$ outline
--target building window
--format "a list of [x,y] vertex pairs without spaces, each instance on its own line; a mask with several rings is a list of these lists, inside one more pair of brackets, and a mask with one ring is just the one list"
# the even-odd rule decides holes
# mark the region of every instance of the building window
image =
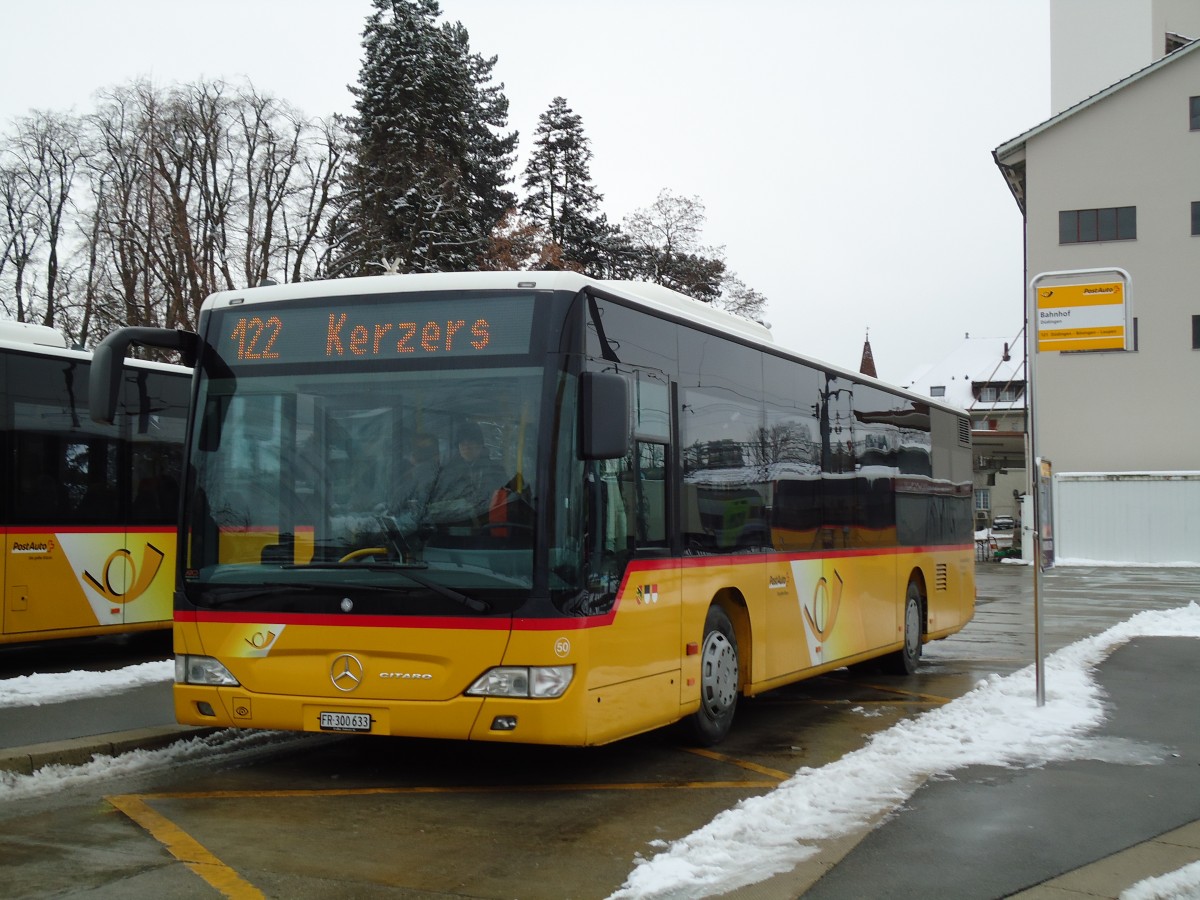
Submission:
[[1125,207],[1060,211],[1059,216],[1060,244],[1136,239],[1136,206]]
[[1189,102],[1190,130],[1200,130],[1200,96],[1191,96]]
[[1191,235],[1200,235],[1200,202],[1194,200],[1191,204]]
[[975,506],[976,510],[987,511],[991,509],[990,500],[990,490],[987,488],[980,488],[976,487],[974,492]]
[[1200,349],[1200,315],[1194,315],[1191,317],[1192,323],[1192,349]]
[[1021,388],[1013,386],[1009,386],[1002,389],[1000,393],[1000,402],[1014,402],[1019,400],[1021,396]]
[[931,386],[930,391],[931,397],[945,397],[945,386]]

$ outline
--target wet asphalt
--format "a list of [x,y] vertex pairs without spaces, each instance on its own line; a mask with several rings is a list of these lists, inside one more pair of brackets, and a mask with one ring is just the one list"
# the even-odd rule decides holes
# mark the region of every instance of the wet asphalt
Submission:
[[[1094,736],[1106,740],[1108,760],[1079,760],[1023,769],[977,766],[928,781],[897,811],[862,834],[828,849],[813,864],[733,893],[746,898],[994,898],[1015,896],[1027,900],[1060,900],[1072,897],[1114,897],[1135,881],[1200,860],[1200,639],[1140,637],[1116,649],[1095,673],[1107,697],[1108,716]],[[85,760],[116,732],[122,737],[121,748],[159,746],[186,730],[174,725],[168,692],[160,684],[121,694],[44,706],[0,708],[0,757],[16,758],[33,746],[47,759],[71,763],[73,750]],[[1040,642],[1046,654],[1123,621],[1142,609],[1165,609],[1200,601],[1200,570],[1145,570],[1072,567],[1046,573],[1039,586],[1045,624]],[[1027,567],[981,565],[979,626],[927,649],[931,665],[957,656],[994,657],[1002,673],[1033,660],[1032,577]],[[151,648],[146,658],[162,657],[161,649]]]
[[[1008,897],[1195,822],[1200,814],[1200,640],[1191,638],[1138,638],[1120,647],[1098,668],[1097,677],[1107,696],[1108,718],[1094,736],[1111,739],[1108,751],[1125,762],[1079,760],[1023,769],[977,766],[954,772],[952,778],[927,781],[900,810],[874,829],[832,869],[801,895],[808,900],[843,900],[854,897],[990,899]],[[1112,897],[1127,886],[1118,867],[1111,876]]]

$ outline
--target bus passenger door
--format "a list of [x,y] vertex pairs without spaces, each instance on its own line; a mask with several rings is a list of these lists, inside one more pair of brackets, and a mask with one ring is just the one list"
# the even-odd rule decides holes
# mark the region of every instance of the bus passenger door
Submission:
[[121,461],[127,494],[123,550],[106,564],[106,581],[96,589],[111,592],[114,606],[120,606],[125,624],[171,620],[176,534],[182,466],[182,447],[186,421],[188,380],[181,378],[152,377],[146,370],[126,370],[122,408],[122,436],[126,454]]
[[[591,476],[596,513],[591,517],[593,570],[598,566],[620,585],[612,627],[593,629],[589,687],[598,702],[589,704],[588,741],[600,742],[655,727],[676,717],[679,705],[680,635],[681,622],[679,561],[670,555],[670,443],[642,427],[627,457],[594,462]],[[665,388],[661,397],[665,414]]]

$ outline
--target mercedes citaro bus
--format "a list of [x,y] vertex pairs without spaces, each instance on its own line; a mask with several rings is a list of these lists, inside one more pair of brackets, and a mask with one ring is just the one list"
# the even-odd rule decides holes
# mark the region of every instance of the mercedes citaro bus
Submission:
[[189,424],[175,600],[176,714],[180,722],[203,725],[575,745],[596,745],[684,720],[704,744],[726,736],[740,698],[877,656],[902,673],[915,669],[925,642],[952,634],[971,619],[974,603],[970,428],[964,412],[778,347],[765,327],[654,285],[598,281],[567,272],[388,275],[214,293],[203,305],[197,333],[131,329],[113,332],[96,351],[91,415],[107,422],[125,348],[140,342],[178,349],[196,369]]

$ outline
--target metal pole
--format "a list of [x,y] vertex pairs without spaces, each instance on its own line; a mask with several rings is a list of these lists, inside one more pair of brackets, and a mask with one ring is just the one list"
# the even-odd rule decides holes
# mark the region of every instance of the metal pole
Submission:
[[[1042,634],[1043,624],[1040,597],[1040,574],[1042,566],[1040,476],[1040,461],[1037,454],[1036,427],[1036,383],[1035,379],[1038,329],[1035,296],[1037,277],[1029,284],[1025,313],[1027,396],[1028,466],[1032,504],[1033,586],[1036,705],[1041,708],[1045,703],[1044,666],[1044,654],[1042,644]],[[1022,528],[1027,528],[1023,521]]]

